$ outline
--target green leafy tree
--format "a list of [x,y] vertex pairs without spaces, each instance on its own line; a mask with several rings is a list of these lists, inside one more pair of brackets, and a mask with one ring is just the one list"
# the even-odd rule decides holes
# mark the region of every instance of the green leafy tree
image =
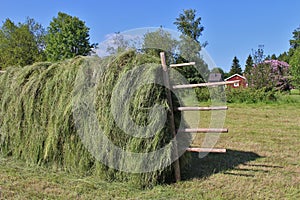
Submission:
[[235,74],[239,74],[242,75],[242,71],[241,67],[239,63],[239,61],[236,56],[235,56],[233,60],[233,62],[231,68],[229,72],[230,76]]
[[196,18],[196,10],[192,9],[187,9],[189,10],[184,10],[182,14],[179,15],[179,16],[174,23],[177,27],[178,30],[184,35],[193,39],[197,42],[200,43],[199,38],[204,30],[204,28],[201,24],[201,17]]
[[292,57],[291,58],[290,63],[291,67],[292,81],[293,86],[294,86],[298,89],[300,89],[300,48],[297,48],[294,53]]
[[56,61],[70,58],[74,57],[78,55],[82,55],[84,56],[89,55],[96,46],[96,44],[90,44],[89,39],[89,29],[82,20],[77,17],[73,17],[65,13],[59,12],[57,17],[53,18],[48,29],[48,34],[46,38],[46,53],[48,61]]
[[34,19],[30,18],[27,18],[26,23],[27,27],[28,25],[29,30],[34,36],[36,42],[39,50],[39,53],[43,54],[43,56],[45,56],[44,51],[46,46],[45,41],[46,35],[47,35],[46,31],[41,24],[37,23]]
[[110,54],[116,54],[121,53],[125,51],[130,48],[129,41],[124,38],[124,35],[120,34],[120,32],[116,32],[113,36],[111,40],[111,42],[112,44],[108,46],[106,51]]
[[193,62],[197,63],[193,66],[188,66],[181,68],[176,68],[179,72],[185,76],[190,83],[197,83],[206,82],[207,78],[208,78],[209,72],[208,66],[204,61],[200,55],[200,52],[201,48],[200,44],[193,39],[187,36],[183,35],[180,37],[179,48],[180,55],[181,56],[177,57],[176,62],[179,63]]
[[172,35],[161,27],[157,30],[153,32],[149,32],[144,35],[142,47],[145,52],[152,55],[156,56],[160,56],[160,52],[164,51],[166,55],[167,60],[166,60],[168,64],[173,63],[175,62],[174,53],[178,45],[178,41],[176,39],[172,38]]
[[188,62],[194,62],[197,64],[194,66],[186,67],[178,69],[188,80],[191,83],[196,83],[205,82],[205,79],[207,79],[209,72],[208,66],[203,60],[200,55],[201,48],[207,45],[206,41],[202,46],[199,39],[203,32],[204,28],[201,24],[201,18],[196,16],[196,10],[189,9],[182,12],[179,16],[174,23],[177,27],[177,29],[183,34],[180,36],[179,49],[180,55],[176,61],[177,63]]
[[251,55],[249,55],[246,61],[246,63],[244,73],[246,76],[250,74],[253,66],[254,64],[253,60]]
[[12,21],[10,19],[6,19],[2,26],[0,30],[0,68],[4,69],[9,66],[23,66],[32,64],[32,63],[44,60],[44,50],[43,48],[44,30],[41,25],[37,23],[32,19],[28,18],[25,23],[20,23],[16,24]]

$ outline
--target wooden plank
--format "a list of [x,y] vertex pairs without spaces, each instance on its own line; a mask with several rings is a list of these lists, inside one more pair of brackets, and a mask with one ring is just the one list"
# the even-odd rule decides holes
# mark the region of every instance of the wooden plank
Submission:
[[188,148],[185,150],[191,152],[206,153],[226,153],[227,150],[225,149],[209,148]]
[[225,85],[232,84],[239,82],[240,82],[240,80],[236,80],[236,81],[217,82],[207,83],[192,84],[182,85],[176,85],[171,88],[176,89],[182,89],[195,88],[200,87],[215,86]]
[[185,133],[228,133],[228,129],[224,129],[210,128],[189,128],[185,129],[179,129],[178,132]]
[[0,70],[0,73],[5,73],[7,71]]
[[[170,86],[170,82],[169,78],[168,69],[166,63],[164,51],[160,53],[161,62],[163,70],[163,74],[164,84],[166,88],[167,94],[167,97],[168,103],[170,107],[170,112],[171,128],[172,134],[174,138],[176,137],[175,120],[174,116],[172,99],[171,95],[171,91],[168,89],[167,88],[171,88]],[[175,142],[174,151],[175,157],[177,158],[175,162],[174,163],[174,170],[176,182],[179,182],[181,179],[180,166],[178,152],[177,145]]]
[[177,67],[190,66],[192,66],[196,64],[195,62],[191,62],[187,63],[176,64],[172,64],[169,66],[173,68]]
[[229,108],[226,106],[221,106],[219,107],[178,107],[177,110],[182,111],[209,111],[222,110],[226,110]]

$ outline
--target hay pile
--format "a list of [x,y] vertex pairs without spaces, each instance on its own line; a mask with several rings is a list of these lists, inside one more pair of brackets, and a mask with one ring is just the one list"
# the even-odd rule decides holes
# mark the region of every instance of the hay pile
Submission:
[[[97,135],[91,125],[80,122],[82,118],[89,119],[94,113],[98,120],[94,125],[100,127],[106,137],[115,145],[126,151],[139,153],[151,152],[160,149],[171,141],[170,126],[167,119],[164,127],[149,138],[137,138],[125,133],[122,129],[129,125],[124,122],[123,127],[120,128],[115,119],[116,117],[112,114],[113,91],[123,97],[131,86],[138,83],[139,79],[129,79],[136,67],[148,63],[158,63],[157,65],[150,65],[140,72],[142,79],[155,75],[160,69],[159,64],[159,58],[137,53],[132,50],[121,55],[100,60],[95,58],[78,57],[74,59],[56,63],[39,63],[22,68],[9,68],[6,73],[0,76],[0,93],[1,103],[0,112],[1,140],[0,149],[2,154],[24,160],[29,164],[35,164],[87,175],[96,175],[106,180],[128,181],[143,187],[174,179],[173,171],[171,166],[153,171],[141,173],[133,173],[121,171],[108,167],[99,161],[105,154],[107,163],[116,162],[116,154],[103,140],[103,136]],[[130,99],[130,118],[137,124],[141,126],[151,126],[155,128],[157,124],[147,121],[152,106],[156,104],[163,106],[168,109],[165,91],[164,87],[154,84],[146,84],[134,92]],[[94,101],[92,108],[97,112],[89,111],[90,107],[85,105],[83,91],[85,95],[89,88],[93,88]],[[160,163],[170,162],[171,154],[170,148],[161,158]],[[124,162],[128,158],[119,156],[118,165],[131,164]],[[176,121],[180,121],[181,115],[176,112]],[[131,163],[138,167],[144,163]],[[113,109],[122,109],[122,104]],[[92,59],[97,59],[96,65],[91,63],[96,61]],[[134,70],[129,74],[125,74],[130,70]],[[122,120],[123,115],[117,120]],[[126,76],[130,81],[126,82]],[[146,129],[145,135],[149,134]],[[183,166],[185,162],[181,162]]]

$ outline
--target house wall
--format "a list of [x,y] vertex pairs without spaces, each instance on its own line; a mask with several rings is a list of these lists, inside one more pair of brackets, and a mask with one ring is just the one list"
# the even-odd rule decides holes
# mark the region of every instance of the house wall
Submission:
[[240,80],[240,82],[236,84],[229,84],[228,87],[235,88],[243,87],[243,88],[247,87],[247,83],[246,80],[238,76],[235,76],[231,78],[226,81],[233,81]]

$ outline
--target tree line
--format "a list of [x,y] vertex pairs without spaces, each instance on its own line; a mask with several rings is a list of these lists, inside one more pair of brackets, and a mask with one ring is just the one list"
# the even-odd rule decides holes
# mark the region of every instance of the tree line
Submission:
[[[16,24],[7,18],[0,29],[0,66],[2,70],[10,66],[22,66],[29,65],[36,62],[47,61],[53,62],[70,58],[80,55],[86,56],[92,54],[97,47],[97,44],[90,44],[89,39],[89,29],[81,19],[71,16],[65,13],[59,12],[57,16],[53,18],[46,30],[33,19],[29,18],[23,23]],[[200,53],[201,49],[206,43],[201,44],[199,39],[204,29],[201,23],[201,17],[197,17],[195,9],[183,10],[174,23],[182,34],[179,41],[174,39],[171,34],[161,28],[156,31],[145,34],[143,40],[143,53],[151,54],[157,57],[162,49],[166,52],[168,62],[177,63],[188,61],[194,61],[197,63],[195,67],[187,67],[180,70],[191,83],[204,82],[209,72],[208,67],[201,58]],[[119,53],[126,49],[130,46],[130,42],[125,40],[121,34],[116,34],[112,46],[108,47],[107,51],[111,54]],[[178,50],[177,54],[173,53]]]
[[[224,72],[221,68],[216,68],[209,70],[207,65],[201,57],[200,52],[207,44],[207,42],[200,43],[200,37],[205,29],[201,23],[201,17],[197,17],[195,9],[188,9],[179,14],[174,23],[181,34],[179,42],[172,37],[171,34],[161,28],[154,32],[150,32],[144,35],[143,42],[143,52],[149,54],[158,56],[162,49],[166,51],[168,63],[180,63],[190,61],[194,61],[197,63],[195,67],[187,67],[178,70],[188,79],[190,83],[204,82],[209,73],[221,73],[225,78],[235,74],[239,74],[247,76],[252,86],[259,87],[268,87],[272,88],[276,82],[283,82],[287,85],[291,80],[294,87],[300,88],[300,27],[293,31],[293,37],[290,41],[290,49],[276,57],[276,55],[268,56],[264,55],[263,47],[260,47],[248,56],[245,67],[243,71],[236,55],[233,59],[231,68],[228,73]],[[96,48],[98,44],[91,44],[89,40],[89,29],[85,24],[86,23],[77,17],[71,16],[65,13],[59,12],[57,16],[52,19],[47,29],[33,19],[27,18],[25,22],[16,24],[8,18],[3,23],[0,29],[0,68],[4,69],[9,66],[23,66],[43,61],[57,61],[66,59],[81,55],[91,55]],[[111,46],[106,50],[111,54],[118,53],[131,47],[129,42],[124,39],[121,34],[116,34],[114,40],[115,46]],[[257,84],[261,79],[267,79],[262,75],[269,75],[269,77],[279,77],[263,83]],[[284,62],[288,63],[290,66],[287,71],[282,64]],[[267,62],[269,60],[277,60],[283,62],[281,63]],[[280,85],[280,89],[288,87]],[[152,46],[156,48],[148,48]]]
[[57,16],[52,19],[48,28],[46,29],[32,18],[27,18],[25,22],[14,23],[11,19],[7,18],[3,23],[0,29],[0,66],[2,70],[10,66],[23,66],[32,64],[36,62],[47,61],[56,61],[74,57],[78,55],[89,55],[95,46],[97,44],[90,44],[89,39],[89,29],[81,19],[71,16],[65,13],[59,12]]

